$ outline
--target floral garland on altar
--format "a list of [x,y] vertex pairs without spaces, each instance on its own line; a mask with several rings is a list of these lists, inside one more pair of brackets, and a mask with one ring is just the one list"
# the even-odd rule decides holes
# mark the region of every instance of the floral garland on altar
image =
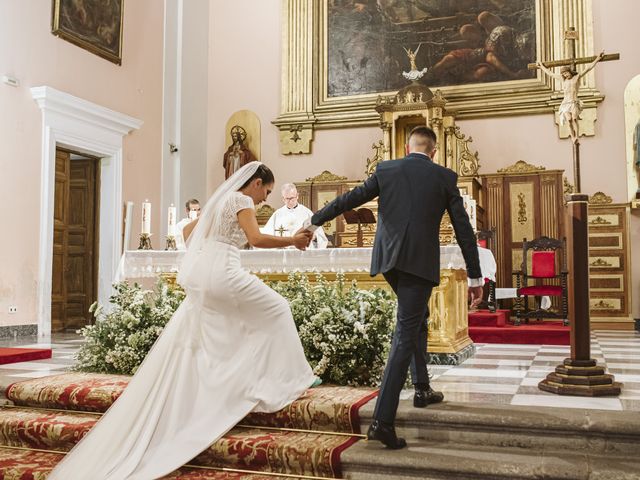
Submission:
[[[381,289],[368,290],[358,289],[355,281],[347,285],[343,275],[338,275],[336,281],[330,282],[318,274],[315,283],[310,282],[306,274],[294,273],[289,276],[288,281],[270,283],[271,287],[289,302],[305,353],[315,373],[326,382],[340,385],[373,386],[380,381],[386,360],[395,318],[396,301],[392,293]],[[181,289],[172,287],[161,279],[154,290],[145,290],[138,284],[119,283],[114,285],[115,293],[110,297],[111,309],[107,312],[95,303],[91,309],[96,318],[95,323],[78,331],[87,339],[76,355],[75,371],[133,375],[185,296]]]

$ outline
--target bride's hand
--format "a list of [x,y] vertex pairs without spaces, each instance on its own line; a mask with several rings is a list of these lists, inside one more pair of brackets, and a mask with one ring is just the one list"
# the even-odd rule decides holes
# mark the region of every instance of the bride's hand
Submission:
[[297,248],[301,250],[305,250],[308,246],[312,238],[312,233],[306,230],[304,230],[296,233],[293,237],[293,245]]

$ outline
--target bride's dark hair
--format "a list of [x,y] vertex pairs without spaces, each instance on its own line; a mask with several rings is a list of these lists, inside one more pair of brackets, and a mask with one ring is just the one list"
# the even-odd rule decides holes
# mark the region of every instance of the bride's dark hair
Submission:
[[258,166],[258,167],[254,174],[241,186],[239,190],[241,190],[249,185],[253,181],[258,178],[262,180],[263,184],[266,185],[273,184],[275,180],[272,171],[265,165],[263,164]]

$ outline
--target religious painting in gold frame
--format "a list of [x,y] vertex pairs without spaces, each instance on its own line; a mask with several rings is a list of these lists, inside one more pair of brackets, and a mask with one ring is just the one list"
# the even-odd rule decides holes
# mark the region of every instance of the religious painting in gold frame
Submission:
[[[306,132],[314,129],[374,125],[379,124],[379,116],[374,109],[378,95],[393,95],[395,91],[353,95],[333,96],[329,95],[328,46],[328,18],[329,4],[338,0],[283,0],[283,66],[281,115],[273,122],[283,132],[288,132],[294,127]],[[438,87],[448,101],[447,109],[455,112],[458,119],[551,112],[558,106],[561,100],[552,81],[538,74],[526,79]],[[580,32],[576,48],[576,55],[585,56],[593,53],[592,13],[591,0],[568,0],[561,2],[550,0],[535,0],[535,57],[542,60],[565,57],[563,36],[566,29],[573,26]],[[595,88],[594,78],[591,73],[582,80],[581,99],[589,106],[593,106],[604,98]],[[408,60],[397,68],[409,71]],[[363,4],[370,3],[345,0],[341,3]],[[283,133],[281,143],[287,139],[290,135]],[[296,152],[307,153],[297,145]],[[308,143],[313,136],[307,132]]]
[[52,0],[52,33],[57,36],[116,64],[121,66],[122,58],[123,19],[124,0]]

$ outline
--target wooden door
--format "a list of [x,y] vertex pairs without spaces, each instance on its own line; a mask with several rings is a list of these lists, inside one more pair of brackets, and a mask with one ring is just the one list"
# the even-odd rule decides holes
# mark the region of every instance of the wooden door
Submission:
[[59,150],[56,153],[56,185],[55,189],[52,306],[52,331],[74,330],[91,323],[90,305],[95,301],[97,290],[97,254],[96,243],[97,207],[97,160],[88,158],[71,159],[71,152]]

